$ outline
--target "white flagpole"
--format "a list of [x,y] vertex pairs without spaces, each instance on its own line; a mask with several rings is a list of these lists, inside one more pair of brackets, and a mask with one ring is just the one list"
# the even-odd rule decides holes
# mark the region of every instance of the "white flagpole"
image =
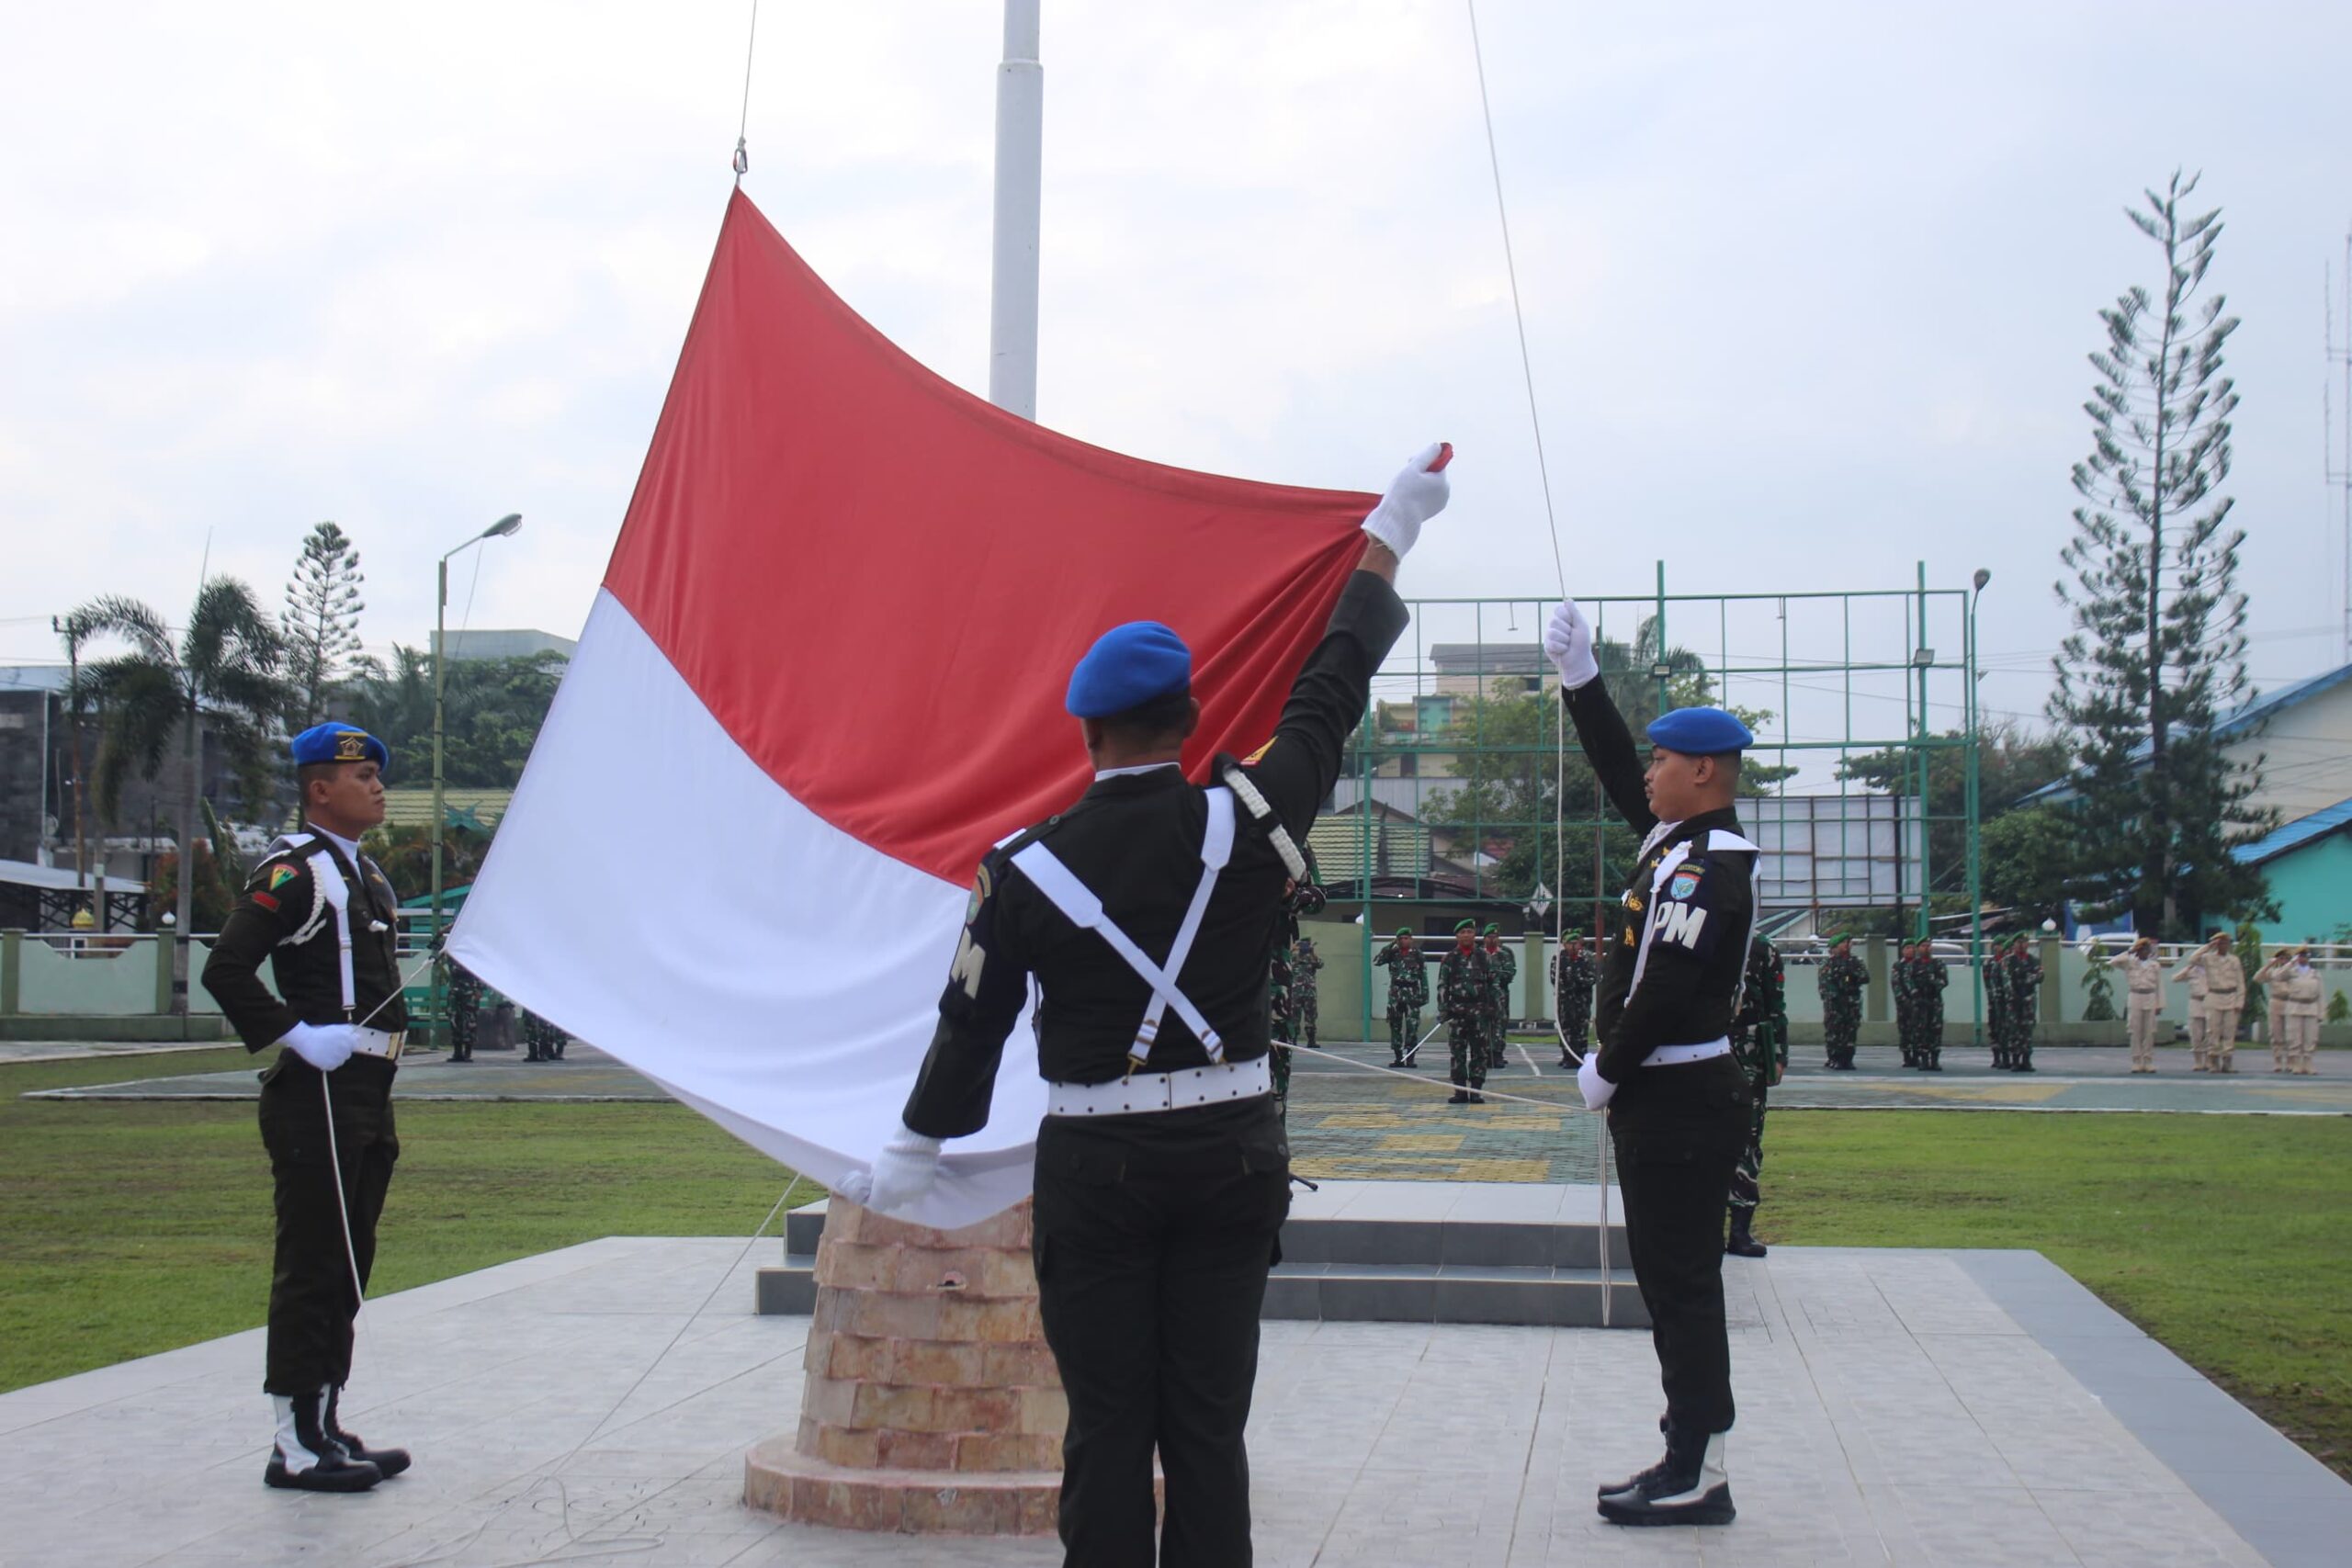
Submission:
[[998,67],[994,190],[991,330],[989,399],[994,404],[1032,421],[1035,420],[1042,147],[1043,72],[1039,57],[1040,0],[1005,0],[1003,59]]

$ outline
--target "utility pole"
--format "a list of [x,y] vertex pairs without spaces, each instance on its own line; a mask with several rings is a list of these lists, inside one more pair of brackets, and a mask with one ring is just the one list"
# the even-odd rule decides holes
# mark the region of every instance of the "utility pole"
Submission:
[[1043,72],[1039,53],[1041,0],[1005,0],[1003,58],[998,68],[989,401],[1025,419],[1035,421],[1042,152]]
[[2352,229],[2347,227],[2344,271],[2342,276],[2345,330],[2344,342],[2336,341],[2334,281],[2324,269],[2323,295],[2325,357],[2330,367],[2342,367],[2341,448],[2335,445],[2336,434],[2326,376],[2323,379],[2323,421],[2324,482],[2342,491],[2340,661],[2352,663]]

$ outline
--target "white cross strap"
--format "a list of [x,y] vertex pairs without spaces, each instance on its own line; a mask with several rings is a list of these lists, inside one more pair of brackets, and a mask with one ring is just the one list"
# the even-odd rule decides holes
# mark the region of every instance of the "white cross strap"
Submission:
[[1207,792],[1208,818],[1202,851],[1203,873],[1164,965],[1156,963],[1107,916],[1101,900],[1042,842],[1033,842],[1014,853],[1012,862],[1073,924],[1096,932],[1151,989],[1152,998],[1129,1054],[1136,1066],[1148,1061],[1161,1019],[1171,1007],[1200,1041],[1212,1062],[1222,1061],[1222,1041],[1195,1005],[1175,984],[1194,942],[1219,874],[1229,859],[1234,839],[1234,797],[1228,790],[1215,787]]

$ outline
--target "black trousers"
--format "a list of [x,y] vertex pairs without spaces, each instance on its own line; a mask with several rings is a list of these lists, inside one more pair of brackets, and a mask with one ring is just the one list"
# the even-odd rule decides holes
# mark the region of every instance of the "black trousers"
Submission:
[[1728,1055],[1689,1065],[1639,1068],[1622,1085],[1608,1111],[1634,1271],[1651,1322],[1669,1422],[1678,1428],[1709,1434],[1730,1430],[1735,1419],[1722,1272],[1726,1209],[1732,1175],[1749,1136],[1753,1103],[1745,1074]]
[[[1145,1116],[1046,1120],[1037,1145],[1034,1239],[1044,1329],[1069,1401],[1058,1522],[1069,1568],[1247,1568],[1251,1561],[1249,1463],[1243,1437],[1253,1393],[1263,1293],[1289,1203],[1288,1151],[1271,1096],[1237,1104]],[[1154,1450],[1165,1476],[1165,1526],[1155,1558]]]
[[[276,1221],[275,1258],[267,1319],[265,1392],[297,1396],[349,1381],[354,1324],[359,1304],[350,1271],[355,1258],[362,1285],[372,1271],[377,1229],[399,1150],[390,1100],[393,1065],[379,1058],[356,1056],[325,1078],[334,1103],[334,1152],[339,1159],[345,1210],[338,1213],[335,1162],[331,1157],[322,1075],[288,1052],[265,1077],[260,1094],[259,1126],[271,1160]],[[348,1215],[351,1254],[346,1256],[344,1224]]]

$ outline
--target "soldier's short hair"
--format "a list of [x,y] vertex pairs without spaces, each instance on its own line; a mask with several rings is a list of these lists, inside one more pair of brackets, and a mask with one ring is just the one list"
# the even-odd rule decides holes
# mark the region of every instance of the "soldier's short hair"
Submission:
[[1100,719],[1103,735],[1132,750],[1182,740],[1191,734],[1194,720],[1189,683]]

